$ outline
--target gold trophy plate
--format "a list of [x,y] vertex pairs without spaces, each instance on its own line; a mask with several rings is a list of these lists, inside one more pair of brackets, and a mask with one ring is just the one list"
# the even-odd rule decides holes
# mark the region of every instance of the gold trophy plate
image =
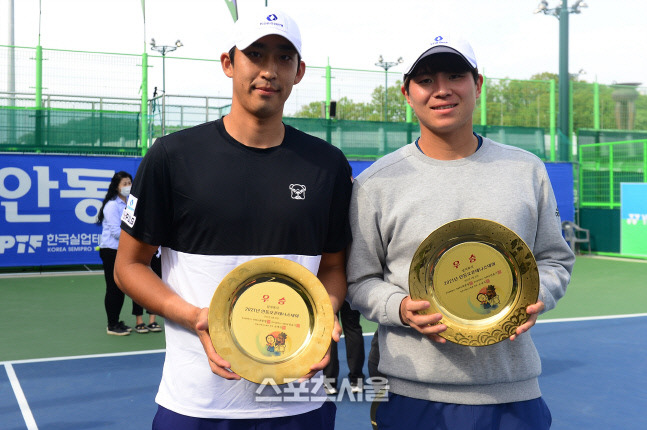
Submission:
[[211,300],[208,318],[210,336],[216,352],[230,363],[233,372],[252,382],[268,384],[284,384],[295,380],[309,373],[311,365],[320,362],[329,348],[334,321],[334,314],[328,293],[317,277],[302,265],[286,259],[275,257],[263,257],[241,264],[225,276],[218,286]]
[[537,302],[539,291],[539,274],[534,256],[524,241],[515,232],[500,224],[486,219],[466,218],[450,222],[436,229],[420,244],[412,260],[409,273],[409,285],[410,295],[413,300],[427,300],[431,306],[427,309],[419,312],[425,314],[442,313],[444,318],[440,321],[448,327],[440,336],[457,344],[471,346],[486,346],[505,340],[514,334],[517,328],[528,320],[529,316],[526,312],[526,307]]

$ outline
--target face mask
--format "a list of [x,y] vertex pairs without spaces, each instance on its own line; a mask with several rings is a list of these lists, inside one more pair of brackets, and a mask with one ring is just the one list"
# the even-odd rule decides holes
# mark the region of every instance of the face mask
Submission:
[[128,197],[130,193],[131,187],[129,186],[125,186],[127,187],[122,187],[119,192],[120,195],[124,197]]

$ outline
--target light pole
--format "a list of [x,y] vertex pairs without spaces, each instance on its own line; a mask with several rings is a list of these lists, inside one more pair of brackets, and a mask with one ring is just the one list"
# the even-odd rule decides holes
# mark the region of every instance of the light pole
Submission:
[[559,129],[561,132],[559,138],[559,150],[560,160],[565,161],[570,160],[571,154],[569,129],[570,117],[569,107],[570,101],[569,66],[568,62],[569,58],[569,14],[573,13],[577,14],[581,13],[581,9],[589,6],[582,0],[576,0],[571,8],[568,7],[567,0],[561,0],[561,4],[553,8],[548,8],[548,1],[542,0],[538,6],[534,13],[542,13],[546,15],[554,15],[559,21]]
[[151,49],[158,52],[162,54],[163,60],[163,86],[162,93],[163,91],[162,102],[162,119],[161,123],[162,135],[163,137],[165,134],[165,100],[166,96],[165,87],[165,57],[166,53],[174,51],[178,48],[184,46],[178,38],[174,45],[156,45],[155,39],[153,37],[150,43]]
[[382,55],[380,55],[378,61],[375,65],[384,69],[385,73],[384,101],[383,116],[383,121],[386,122],[387,120],[387,113],[388,107],[387,103],[388,99],[387,92],[388,94],[388,70],[392,67],[397,65],[403,62],[402,56],[401,58],[400,56],[396,62],[392,62],[384,61]]
[[[9,105],[11,108],[15,107],[16,94],[15,83],[15,34],[14,27],[15,13],[14,0],[9,0],[9,7],[8,16],[9,20],[8,31],[9,39],[9,60],[7,74],[7,88],[9,101]],[[16,112],[14,109],[10,109],[8,113],[9,118],[8,131],[8,142],[12,144],[16,144]]]

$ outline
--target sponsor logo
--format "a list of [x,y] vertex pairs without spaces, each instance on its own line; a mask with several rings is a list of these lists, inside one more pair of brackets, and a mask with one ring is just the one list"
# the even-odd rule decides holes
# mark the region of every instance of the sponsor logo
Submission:
[[261,22],[259,23],[261,26],[268,25],[279,27],[282,29],[286,26],[283,23],[279,22],[279,18],[276,14],[271,14],[266,17],[266,22]]
[[638,214],[630,213],[629,215],[628,213],[628,218],[626,219],[626,223],[630,225],[637,225],[640,221],[643,225],[647,225],[647,214]]
[[434,42],[432,43],[431,44],[432,47],[442,44],[446,44],[449,42],[446,42],[442,36],[436,36],[438,37],[434,38]]
[[36,253],[36,249],[42,247],[43,235],[18,235],[14,236],[8,235],[4,236],[0,236],[0,254],[4,254],[5,250],[9,250],[15,247],[16,254]]
[[123,212],[121,219],[125,224],[132,228],[134,226],[136,219],[134,213],[138,200],[138,199],[130,193],[127,203],[126,207]]
[[127,204],[126,208],[130,210],[134,213],[134,211],[136,207],[138,199],[134,196],[131,193],[128,198]]
[[291,198],[297,200],[304,200],[305,198],[306,185],[297,184],[292,184],[288,187],[291,193]]

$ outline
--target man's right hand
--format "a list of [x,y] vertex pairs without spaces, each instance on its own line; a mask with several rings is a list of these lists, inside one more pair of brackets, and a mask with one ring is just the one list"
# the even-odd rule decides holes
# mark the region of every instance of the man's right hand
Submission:
[[195,326],[195,330],[202,344],[208,358],[210,367],[213,373],[229,380],[238,380],[242,378],[238,375],[230,370],[231,365],[219,355],[217,353],[210,338],[208,323],[208,308],[201,308],[198,314]]
[[440,343],[446,343],[447,340],[438,335],[446,330],[447,326],[441,323],[442,313],[426,314],[420,314],[419,311],[429,308],[430,304],[428,301],[413,301],[410,296],[406,296],[401,302],[400,307],[400,316],[402,323],[411,327],[435,342]]

